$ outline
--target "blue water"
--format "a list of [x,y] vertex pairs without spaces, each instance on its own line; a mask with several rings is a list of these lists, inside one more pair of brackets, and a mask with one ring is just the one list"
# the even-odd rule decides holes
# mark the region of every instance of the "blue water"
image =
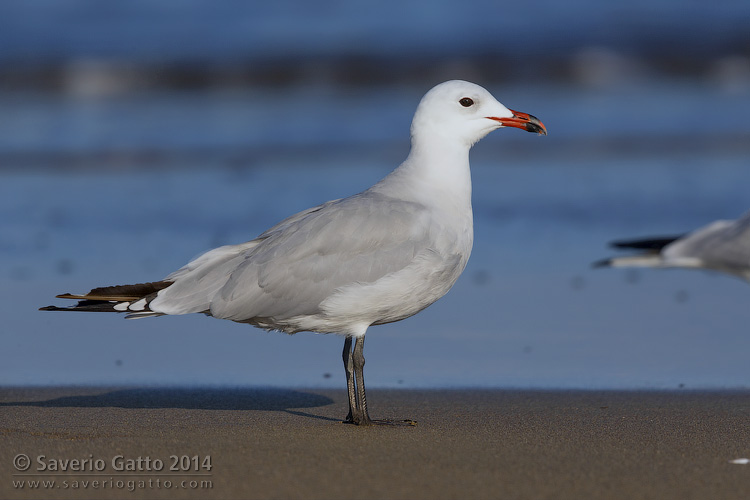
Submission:
[[750,9],[744,0],[725,0],[718,4],[696,0],[631,0],[626,4],[589,0],[517,2],[500,2],[493,0],[419,0],[408,2],[389,0],[370,2],[278,0],[273,2],[249,2],[242,0],[135,0],[103,3],[96,0],[35,0],[10,0],[0,3],[0,60],[32,63],[76,57],[100,57],[140,61],[211,61],[216,64],[239,59],[265,60],[350,54],[398,58],[447,54],[459,61],[476,56],[478,52],[528,57],[559,57],[581,46],[598,45],[621,47],[642,54],[660,55],[690,51],[686,59],[698,59],[747,41]]
[[[395,324],[373,327],[367,337],[368,386],[437,387],[451,386],[605,388],[747,387],[750,380],[747,309],[750,287],[740,280],[707,272],[591,269],[592,262],[614,254],[605,244],[613,239],[685,232],[717,219],[737,217],[750,207],[750,63],[741,38],[746,35],[750,10],[746,2],[729,2],[719,8],[702,2],[634,2],[622,7],[590,1],[499,4],[495,2],[380,3],[357,11],[350,3],[287,3],[213,2],[130,2],[110,5],[82,2],[5,2],[0,7],[1,84],[0,157],[0,384],[211,384],[342,387],[341,337],[305,333],[289,336],[196,315],[128,321],[113,315],[41,313],[36,308],[60,301],[53,295],[105,285],[159,279],[209,247],[248,240],[290,213],[367,188],[395,167],[408,153],[408,126],[419,98],[433,84],[453,76],[477,81],[510,107],[537,115],[550,131],[546,138],[507,129],[493,133],[472,150],[476,244],[467,270],[449,295],[417,316]],[[282,86],[253,71],[255,67],[283,69]],[[376,56],[346,79],[354,54]],[[424,76],[398,77],[413,61],[423,61]],[[200,82],[182,82],[185,67],[198,69]],[[226,78],[227,68],[239,68],[240,79]]]

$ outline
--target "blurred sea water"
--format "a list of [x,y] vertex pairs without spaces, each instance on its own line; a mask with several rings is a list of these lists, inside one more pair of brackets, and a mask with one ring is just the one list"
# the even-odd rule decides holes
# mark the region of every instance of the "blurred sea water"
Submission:
[[617,238],[679,234],[721,218],[735,218],[750,208],[750,6],[745,2],[629,2],[627,6],[580,0],[572,3],[534,2],[534,6],[485,2],[340,3],[195,2],[7,2],[0,5],[0,143],[0,341],[0,384],[118,384],[342,386],[340,337],[332,335],[284,335],[195,315],[128,321],[114,315],[41,313],[57,293],[85,291],[95,286],[160,279],[201,252],[218,245],[246,241],[295,211],[365,189],[392,170],[408,153],[408,126],[419,99],[433,85],[449,78],[469,79],[486,87],[506,106],[539,116],[550,132],[546,138],[507,129],[493,133],[472,150],[476,244],[467,271],[448,295],[419,315],[401,322],[372,328],[367,337],[368,385],[398,387],[668,388],[747,387],[749,383],[747,317],[748,284],[722,275],[682,270],[592,270],[590,263],[613,254],[606,242]]

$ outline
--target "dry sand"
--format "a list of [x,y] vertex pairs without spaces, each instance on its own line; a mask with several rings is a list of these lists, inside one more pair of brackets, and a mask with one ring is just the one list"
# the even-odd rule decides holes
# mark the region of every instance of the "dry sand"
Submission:
[[[750,391],[708,392],[622,392],[473,390],[373,390],[368,393],[373,417],[413,418],[418,426],[359,428],[339,422],[346,412],[346,392],[329,390],[231,389],[27,388],[0,388],[0,498],[137,498],[420,499],[750,499],[750,465],[734,464],[729,461],[750,457]],[[50,466],[61,468],[76,458],[82,471],[50,476]],[[30,490],[29,481],[55,481],[54,488]],[[189,471],[171,471],[173,456]],[[210,455],[211,469],[202,467]],[[140,471],[116,470],[130,466]],[[23,480],[25,489],[13,485]]]

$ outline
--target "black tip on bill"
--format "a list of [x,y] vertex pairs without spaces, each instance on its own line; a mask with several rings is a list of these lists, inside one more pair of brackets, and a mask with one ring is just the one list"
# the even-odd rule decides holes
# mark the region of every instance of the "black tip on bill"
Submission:
[[540,135],[547,135],[546,129],[539,119],[532,115],[528,115],[529,117],[529,122],[525,126],[525,130],[529,132],[536,133]]
[[534,123],[529,123],[525,126],[526,131],[540,134],[541,135],[547,135],[547,131],[541,126]]

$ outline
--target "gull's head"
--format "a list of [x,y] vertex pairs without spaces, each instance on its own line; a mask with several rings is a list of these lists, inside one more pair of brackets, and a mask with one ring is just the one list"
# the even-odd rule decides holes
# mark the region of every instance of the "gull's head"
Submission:
[[438,140],[456,140],[471,146],[492,131],[504,127],[514,127],[546,135],[546,128],[535,116],[509,109],[499,102],[486,90],[480,86],[466,81],[452,80],[435,86],[422,98],[413,119],[411,132],[413,138],[417,139],[427,136],[433,136]]

